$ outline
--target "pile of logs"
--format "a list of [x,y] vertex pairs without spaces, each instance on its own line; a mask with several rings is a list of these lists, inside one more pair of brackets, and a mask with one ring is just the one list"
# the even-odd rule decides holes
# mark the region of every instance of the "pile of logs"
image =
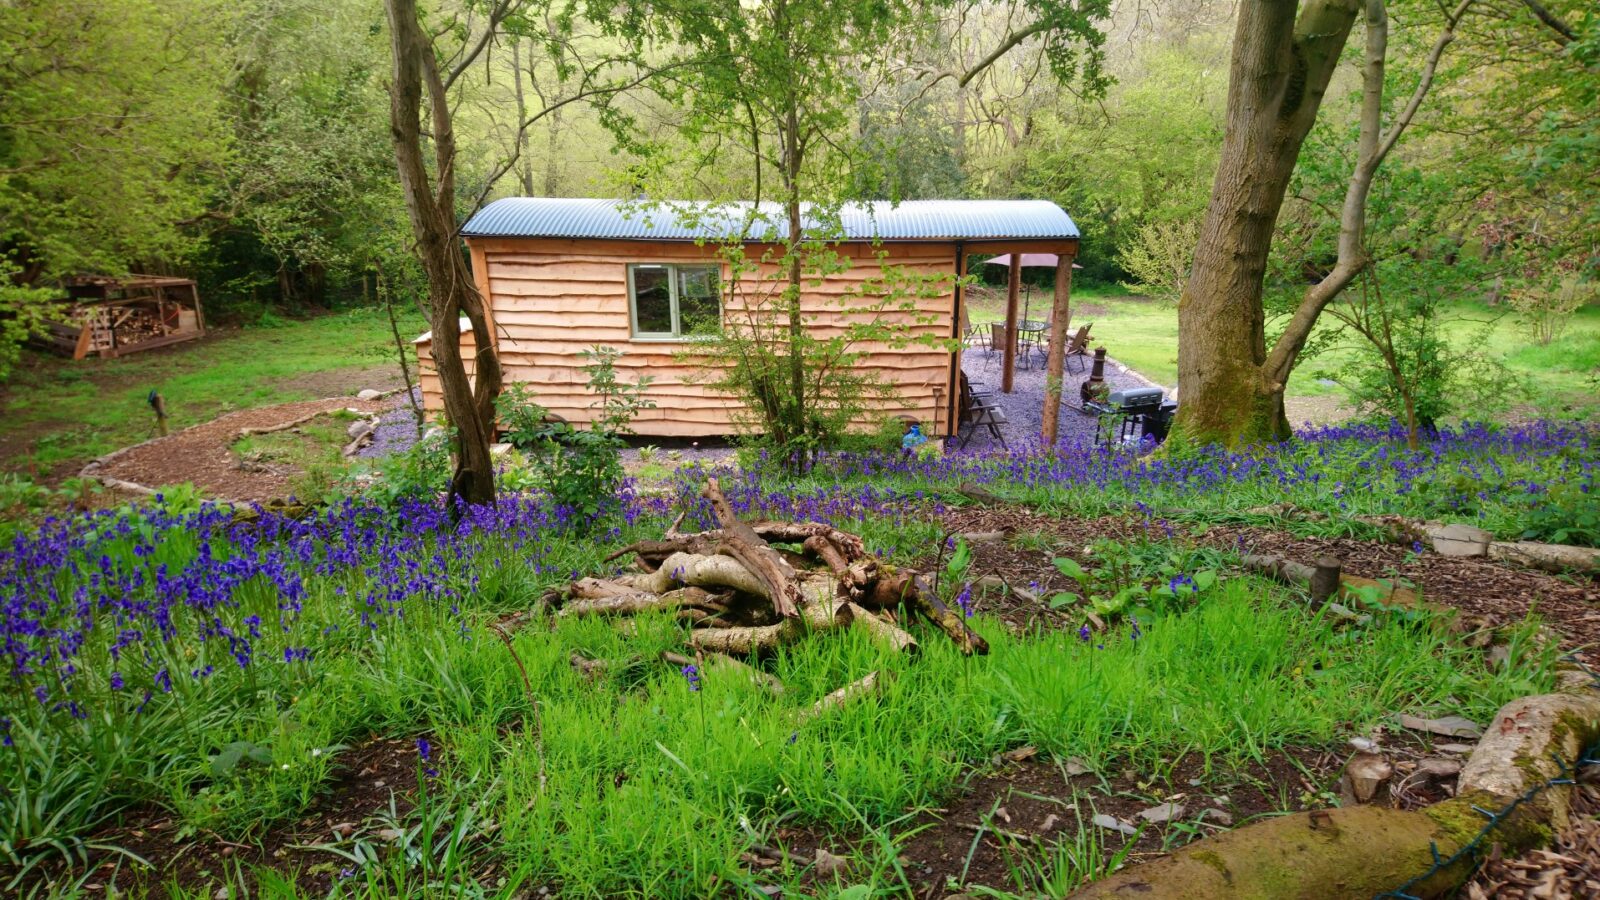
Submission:
[[694,533],[680,533],[681,515],[660,540],[640,541],[609,556],[607,562],[632,554],[640,571],[611,578],[582,578],[546,594],[545,601],[556,608],[556,616],[627,616],[653,610],[669,611],[688,626],[687,645],[703,663],[710,656],[753,656],[819,632],[859,627],[898,651],[915,652],[918,642],[900,624],[908,614],[920,614],[945,633],[964,654],[987,654],[987,641],[967,626],[963,613],[946,606],[922,574],[888,564],[869,555],[860,537],[817,522],[741,522],[713,477],[706,482],[702,494],[711,504],[718,529]]

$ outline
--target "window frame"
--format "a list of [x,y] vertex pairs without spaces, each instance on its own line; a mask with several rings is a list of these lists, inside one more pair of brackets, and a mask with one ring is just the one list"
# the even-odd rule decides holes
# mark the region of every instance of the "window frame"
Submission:
[[[626,264],[626,284],[631,340],[650,342],[685,342],[695,339],[698,335],[684,334],[680,308],[681,269],[704,269],[713,270],[717,285],[716,298],[718,306],[718,326],[721,327],[722,303],[721,285],[723,281],[722,266],[714,262],[701,263],[657,262],[639,262]],[[667,280],[669,301],[669,313],[673,327],[670,332],[640,331],[639,322],[635,274],[640,268],[665,269],[668,274]]]

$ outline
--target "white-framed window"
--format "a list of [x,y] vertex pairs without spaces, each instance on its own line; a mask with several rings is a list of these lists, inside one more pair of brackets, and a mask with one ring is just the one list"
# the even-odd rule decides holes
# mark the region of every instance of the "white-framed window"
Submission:
[[716,265],[632,264],[628,266],[628,280],[630,315],[633,337],[643,339],[668,340],[715,334],[721,327],[720,291],[720,267]]

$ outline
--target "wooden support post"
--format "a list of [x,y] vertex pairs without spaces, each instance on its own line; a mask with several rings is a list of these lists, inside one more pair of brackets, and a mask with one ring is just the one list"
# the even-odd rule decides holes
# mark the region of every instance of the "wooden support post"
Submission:
[[148,395],[147,400],[156,416],[158,435],[164,437],[168,435],[167,414],[164,398],[153,388]]
[[1009,276],[1007,290],[1005,341],[1003,356],[1002,393],[1012,393],[1014,386],[1015,361],[1018,338],[1018,307],[1021,265],[1021,253],[1013,249],[1010,254]]
[[1067,337],[1070,320],[1070,290],[1073,255],[1060,253],[1056,269],[1053,305],[1047,357],[1047,373],[1043,415],[1042,437],[1046,446],[1054,446],[1058,437]]

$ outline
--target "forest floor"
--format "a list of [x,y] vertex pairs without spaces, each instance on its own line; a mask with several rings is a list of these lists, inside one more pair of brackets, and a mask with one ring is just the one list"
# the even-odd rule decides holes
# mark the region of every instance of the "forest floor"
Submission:
[[[1274,815],[1353,802],[1340,778],[1349,751],[1342,741],[1302,740],[1267,746],[1235,758],[1190,751],[1115,760],[1101,769],[1027,745],[961,763],[962,776],[935,804],[914,804],[890,828],[864,830],[841,820],[828,826],[811,817],[782,822],[763,839],[768,849],[741,855],[753,880],[790,895],[832,895],[835,869],[845,883],[880,880],[875,860],[892,859],[900,888],[881,895],[929,897],[980,896],[1011,898],[1064,895],[1082,879],[1155,858],[1211,834]],[[126,855],[94,853],[92,867],[69,875],[54,863],[36,869],[31,878],[77,883],[89,897],[163,886],[175,896],[205,898],[274,873],[307,894],[344,894],[378,887],[368,879],[401,850],[414,853],[419,808],[448,796],[444,784],[422,776],[414,736],[385,729],[348,742],[313,801],[298,815],[242,832],[194,827],[171,809],[154,804],[127,811],[92,836],[95,846],[119,846]],[[1412,582],[1433,602],[1461,606],[1457,631],[1478,631],[1522,622],[1532,602],[1569,648],[1600,631],[1600,585],[1484,561],[1455,559],[1357,540],[1308,538],[1264,528],[1213,528],[1191,538],[1217,548],[1242,548],[1308,558],[1331,551],[1347,559],[1347,572]],[[1008,539],[973,543],[972,578],[999,573],[1041,596],[1072,587],[1052,562],[1097,538],[1151,536],[1149,521],[1125,517],[1078,518],[1007,506],[947,510],[935,516],[940,532],[1004,531]],[[1376,721],[1350,721],[1337,730],[1378,740],[1400,775],[1370,802],[1406,810],[1442,800],[1453,792],[1451,770],[1471,749],[1472,739],[1432,737]],[[1045,603],[1002,587],[980,590],[975,610],[1014,635],[1074,633],[1075,619]],[[1573,860],[1571,855],[1495,862],[1479,883],[1498,887],[1531,879],[1524,863],[1551,871]],[[479,763],[467,737],[433,733],[448,778]],[[495,846],[492,821],[479,836],[489,851],[476,857],[473,875],[486,885],[513,873]],[[934,571],[941,562],[927,557],[918,567]]]

